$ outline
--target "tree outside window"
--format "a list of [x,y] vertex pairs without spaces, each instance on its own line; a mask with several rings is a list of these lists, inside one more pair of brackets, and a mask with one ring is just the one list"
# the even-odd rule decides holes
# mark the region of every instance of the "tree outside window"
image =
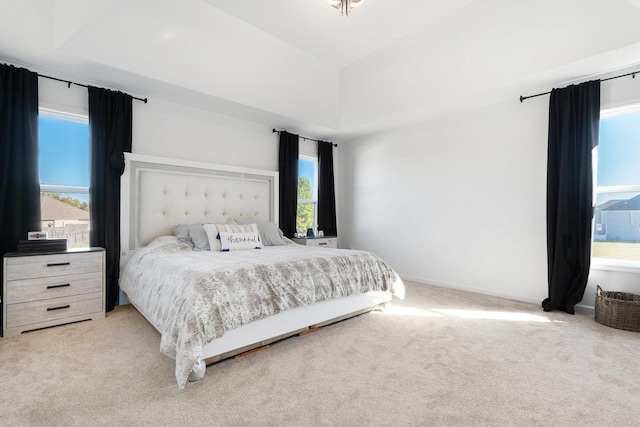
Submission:
[[298,199],[296,225],[297,233],[305,235],[308,228],[315,230],[317,222],[316,210],[317,202],[317,188],[316,184],[317,180],[317,159],[307,158],[299,158],[299,165],[298,190]]

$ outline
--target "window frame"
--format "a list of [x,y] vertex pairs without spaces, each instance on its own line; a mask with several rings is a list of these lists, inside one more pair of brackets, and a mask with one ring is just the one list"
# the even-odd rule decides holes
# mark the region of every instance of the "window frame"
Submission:
[[[314,215],[313,224],[314,234],[317,227],[318,221],[318,158],[313,156],[299,154],[298,159],[299,160],[309,161],[313,163],[314,167],[314,173],[312,189],[314,199],[297,199],[297,204],[310,204],[314,205]],[[298,172],[298,178],[300,178],[300,172]],[[296,211],[296,223],[298,213]],[[301,230],[304,232],[307,230]]]
[[[43,117],[79,123],[83,124],[89,127],[89,119],[88,114],[79,114],[46,108],[40,107],[38,113],[38,120]],[[66,195],[73,194],[81,194],[87,196],[87,203],[91,204],[90,190],[90,186],[71,186],[52,184],[44,184],[40,183],[40,194],[54,193]],[[71,247],[91,247],[91,241],[82,239],[80,245],[75,239],[77,231],[73,233],[74,239]],[[88,211],[88,217],[87,230],[82,231],[82,236],[90,232],[92,221],[90,211]],[[87,159],[90,173],[90,142],[88,139],[89,149],[88,157]],[[69,235],[65,233],[63,236],[68,239]],[[63,223],[63,228],[69,227]],[[40,174],[40,165],[38,170]],[[37,132],[40,133],[40,128]]]
[[[640,185],[597,186],[598,156],[598,148],[594,150],[593,170],[594,168],[593,185],[594,214],[592,220],[592,230],[591,243],[593,248],[595,233],[592,231],[595,230],[595,202],[599,194],[616,193],[632,193],[636,192],[640,193]],[[600,258],[591,256],[591,269],[599,270],[640,273],[640,260],[628,260],[608,258]],[[640,113],[640,103],[635,103],[622,106],[601,109],[600,116],[600,120],[627,114]]]

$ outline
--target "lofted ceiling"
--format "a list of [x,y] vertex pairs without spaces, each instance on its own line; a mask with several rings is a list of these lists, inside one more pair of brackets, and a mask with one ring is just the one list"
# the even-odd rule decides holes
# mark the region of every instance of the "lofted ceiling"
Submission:
[[590,75],[601,74],[640,63],[640,0],[368,0],[346,18],[322,0],[0,0],[0,59],[53,75],[124,90],[134,95],[163,99],[308,135],[340,141],[504,100],[516,100],[520,94],[533,93]]

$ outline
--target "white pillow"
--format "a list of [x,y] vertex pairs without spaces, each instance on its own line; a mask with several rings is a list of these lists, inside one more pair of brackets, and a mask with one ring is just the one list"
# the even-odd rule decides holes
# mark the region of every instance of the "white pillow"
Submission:
[[255,232],[259,235],[258,229],[256,224],[237,225],[231,224],[204,224],[204,228],[208,238],[211,251],[221,251],[222,249],[219,232],[234,233],[250,233]]
[[221,247],[221,251],[239,250],[246,249],[261,249],[262,245],[260,240],[260,236],[258,232],[247,232],[231,233],[223,231],[219,232]]

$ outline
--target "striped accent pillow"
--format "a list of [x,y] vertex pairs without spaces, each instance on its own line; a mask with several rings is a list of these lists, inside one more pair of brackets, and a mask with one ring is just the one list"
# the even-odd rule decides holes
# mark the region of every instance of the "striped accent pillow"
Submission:
[[227,233],[229,232],[221,231],[219,233],[221,245],[221,251],[226,252],[226,251],[248,249],[261,249],[262,246],[259,233],[255,232]]
[[256,224],[234,225],[236,224],[204,224],[204,228],[208,238],[211,251],[221,251],[222,247],[220,237],[220,232],[231,233],[256,233],[259,241],[259,232]]

